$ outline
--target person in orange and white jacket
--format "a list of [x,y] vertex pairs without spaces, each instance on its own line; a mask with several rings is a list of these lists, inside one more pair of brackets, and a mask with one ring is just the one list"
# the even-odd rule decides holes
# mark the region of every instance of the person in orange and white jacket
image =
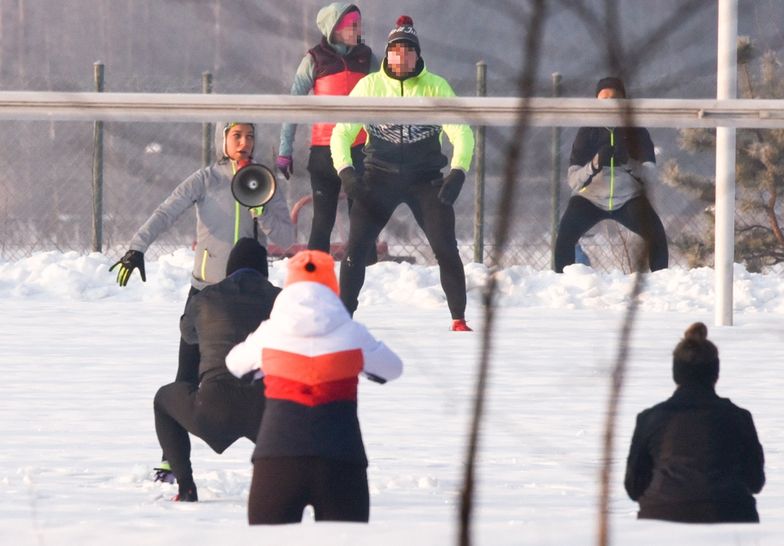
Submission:
[[375,339],[365,327],[352,319],[338,296],[338,285],[332,258],[322,251],[301,251],[290,260],[284,288],[278,296],[268,320],[226,356],[226,365],[238,377],[254,374],[265,382],[266,407],[252,459],[254,467],[247,514],[250,524],[280,524],[301,522],[304,506],[313,505],[316,520],[367,522],[369,518],[369,495],[366,469],[368,462],[363,443],[357,413],[357,391],[359,374],[381,384],[402,375],[402,363],[399,357],[383,343]]

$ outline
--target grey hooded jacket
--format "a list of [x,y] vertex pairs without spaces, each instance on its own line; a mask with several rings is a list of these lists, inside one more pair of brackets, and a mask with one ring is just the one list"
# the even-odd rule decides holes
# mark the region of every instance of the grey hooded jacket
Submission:
[[[191,281],[193,287],[200,290],[225,278],[228,256],[236,241],[243,237],[253,237],[253,218],[250,210],[235,201],[230,188],[234,172],[234,162],[223,155],[223,132],[216,129],[216,149],[221,157],[218,161],[195,172],[177,186],[171,194],[139,229],[131,240],[129,249],[143,252],[189,208],[195,205],[197,218],[195,255]],[[268,239],[285,250],[295,242],[295,231],[283,190],[278,180],[278,188],[270,202],[265,205],[263,213],[258,219],[258,240],[266,248]]]

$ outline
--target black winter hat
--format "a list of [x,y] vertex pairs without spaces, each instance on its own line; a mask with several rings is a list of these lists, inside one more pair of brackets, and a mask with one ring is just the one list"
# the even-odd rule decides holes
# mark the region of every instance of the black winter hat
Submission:
[[673,351],[673,378],[676,384],[681,385],[694,383],[712,386],[718,380],[719,372],[719,357],[717,347],[707,339],[707,328],[704,323],[698,322],[693,324],[685,331],[684,336]]
[[257,240],[250,238],[240,238],[231,251],[227,262],[226,275],[228,276],[240,269],[247,268],[253,269],[261,273],[264,277],[268,277],[267,251]]
[[626,98],[626,90],[623,82],[620,78],[614,77],[604,77],[597,82],[595,93],[597,97],[601,90],[607,88],[614,89],[620,92],[623,98]]
[[420,43],[416,32],[413,25],[413,19],[407,15],[401,15],[396,22],[396,28],[392,30],[388,36],[387,45],[387,51],[393,43],[405,42],[409,43],[415,50],[418,56],[421,56]]

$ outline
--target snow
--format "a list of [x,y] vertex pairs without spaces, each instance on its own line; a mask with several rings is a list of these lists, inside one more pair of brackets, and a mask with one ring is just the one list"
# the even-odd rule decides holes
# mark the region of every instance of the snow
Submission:
[[[0,544],[21,545],[216,543],[426,545],[455,543],[466,436],[472,404],[482,325],[481,290],[489,274],[482,265],[467,265],[470,334],[448,332],[449,317],[435,267],[384,262],[370,268],[356,317],[402,356],[405,367],[403,378],[383,386],[364,381],[360,384],[360,419],[370,462],[371,524],[316,523],[307,511],[302,525],[251,528],[245,523],[252,444],[241,439],[220,457],[195,438],[192,458],[201,502],[193,504],[169,502],[176,486],[153,483],[149,475],[160,454],[154,431],[151,400],[158,387],[174,379],[179,320],[187,291],[192,253],[183,250],[148,263],[146,284],[135,274],[126,288],[119,288],[107,268],[114,261],[100,254],[44,252],[15,262],[0,261],[0,368],[4,373],[0,388]],[[784,380],[778,366],[784,363],[784,267],[757,275],[735,266],[735,326],[713,327],[713,270],[675,268],[648,275],[635,325],[613,456],[611,535],[615,544],[774,545],[784,540],[784,486],[779,478],[784,447]],[[609,380],[632,278],[617,272],[601,273],[576,264],[562,275],[515,266],[499,273],[499,293],[488,401],[479,462],[474,537],[479,545],[554,545],[595,543],[600,449]],[[626,497],[621,481],[635,413],[669,396],[673,389],[670,373],[670,353],[686,326],[695,320],[705,321],[723,359],[718,392],[752,412],[766,454],[768,483],[757,498],[761,525],[686,525],[636,520],[636,505]],[[286,263],[277,261],[271,268],[271,282],[282,285]]]

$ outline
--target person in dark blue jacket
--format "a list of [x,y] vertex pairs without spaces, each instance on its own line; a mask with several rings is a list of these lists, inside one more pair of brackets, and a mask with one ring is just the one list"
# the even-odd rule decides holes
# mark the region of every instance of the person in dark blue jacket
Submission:
[[[255,442],[265,407],[264,386],[262,382],[252,382],[234,377],[226,367],[225,358],[229,351],[268,318],[280,289],[268,282],[267,253],[257,240],[241,237],[229,255],[225,279],[202,290],[189,299],[180,323],[182,337],[187,343],[199,344],[200,354],[198,385],[190,381],[179,380],[159,388],[154,400],[155,428],[167,465],[179,485],[178,501],[197,501],[198,497],[191,466],[189,433],[202,438],[216,453],[221,453],[239,438],[245,437]],[[173,481],[167,476],[159,476],[158,481]],[[159,475],[167,472],[166,468],[159,468]]]
[[[666,234],[662,223],[646,195],[657,182],[656,162],[653,143],[647,130],[639,127],[581,127],[575,137],[571,152],[568,182],[573,192],[559,225],[554,252],[554,270],[558,273],[576,261],[575,250],[580,238],[601,220],[614,220],[644,238],[650,270],[655,271],[667,268],[669,259]],[[625,86],[620,78],[608,77],[600,79],[596,87],[596,97],[600,99],[627,99]]]
[[684,337],[673,352],[673,375],[677,388],[671,398],[638,414],[627,462],[625,488],[631,499],[639,502],[638,518],[691,523],[759,522],[754,495],[760,492],[765,482],[763,453],[750,412],[717,395],[714,388],[719,376],[719,359],[717,347],[707,339],[707,327],[702,323],[695,323],[686,330]]

